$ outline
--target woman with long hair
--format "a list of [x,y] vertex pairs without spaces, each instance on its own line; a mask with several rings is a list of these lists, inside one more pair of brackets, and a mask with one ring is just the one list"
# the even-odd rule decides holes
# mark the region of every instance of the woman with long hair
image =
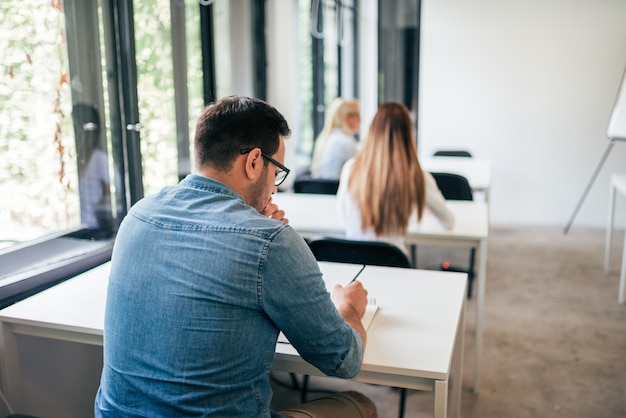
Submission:
[[444,227],[450,229],[454,224],[454,216],[446,205],[445,200],[431,174],[422,170],[418,159],[413,124],[408,109],[401,102],[389,101],[382,104],[374,117],[362,148],[356,156],[345,164],[341,174],[338,196],[339,205],[346,224],[346,235],[347,239],[378,240],[385,241],[398,246],[406,251],[405,237],[411,216],[416,216],[418,221],[421,220],[424,209],[428,208],[439,220]]
[[342,167],[346,161],[355,156],[358,150],[355,134],[359,133],[360,125],[360,110],[358,100],[339,97],[334,100],[329,107],[324,127],[316,140],[311,167],[311,175],[314,178],[339,180]]

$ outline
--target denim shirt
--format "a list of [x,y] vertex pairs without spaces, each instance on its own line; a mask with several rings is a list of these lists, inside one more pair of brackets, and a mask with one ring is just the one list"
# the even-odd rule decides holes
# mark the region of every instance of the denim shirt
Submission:
[[112,258],[104,327],[104,365],[95,404],[95,416],[161,417],[184,416],[240,417],[282,416],[270,410],[272,392],[269,380],[278,334],[281,329],[303,358],[327,375],[348,378],[354,377],[360,369],[363,353],[361,336],[344,321],[332,303],[317,263],[304,240],[288,225],[266,217],[245,203],[237,193],[222,183],[197,175],[190,175],[177,186],[168,187],[156,195],[145,198],[132,207],[119,229]]

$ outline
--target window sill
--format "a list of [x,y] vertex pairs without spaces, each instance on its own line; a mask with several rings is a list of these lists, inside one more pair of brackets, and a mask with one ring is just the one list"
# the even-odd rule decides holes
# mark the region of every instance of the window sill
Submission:
[[71,232],[49,237],[4,249],[0,253],[0,309],[1,309],[105,262],[110,260],[114,242],[113,238],[102,240],[96,240],[83,229]]

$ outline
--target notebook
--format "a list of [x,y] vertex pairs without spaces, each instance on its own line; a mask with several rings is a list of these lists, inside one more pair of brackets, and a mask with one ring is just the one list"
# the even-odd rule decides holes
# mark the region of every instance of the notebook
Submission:
[[[375,298],[369,298],[367,307],[366,305],[366,310],[362,318],[362,322],[365,329],[367,331],[380,307],[376,303]],[[281,331],[278,338],[278,343],[282,343],[289,344],[288,340]]]

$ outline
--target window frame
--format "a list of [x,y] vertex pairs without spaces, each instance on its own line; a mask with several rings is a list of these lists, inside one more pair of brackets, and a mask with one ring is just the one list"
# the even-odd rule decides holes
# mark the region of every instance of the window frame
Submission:
[[[316,23],[316,27],[311,27],[311,36],[312,90],[313,94],[312,112],[313,144],[311,155],[315,147],[315,142],[323,128],[326,115],[326,106],[328,102],[328,97],[341,97],[358,98],[358,77],[359,73],[357,65],[358,37],[358,21],[357,16],[359,4],[359,0],[343,1],[335,1],[333,6],[325,6],[323,0],[311,0],[311,12],[312,26]],[[335,35],[335,53],[337,57],[336,86],[336,91],[331,92],[327,91],[326,74],[325,49],[332,45],[325,45],[327,31],[333,31]],[[333,22],[324,22],[324,6],[333,10],[335,18]],[[317,17],[313,16],[314,11],[318,13]]]
[[[107,93],[109,100],[107,109],[113,159],[118,167],[122,181],[117,186],[121,189],[117,225],[126,214],[128,209],[144,196],[144,189],[140,143],[141,127],[139,119],[135,46],[133,1],[121,0],[94,0],[89,5],[79,2],[67,12],[82,15],[86,13],[90,15],[89,22],[81,21],[82,29],[72,33],[84,33],[84,27],[99,28],[98,13],[102,13],[105,34],[98,45],[102,54],[106,54]],[[115,237],[97,240],[88,230],[79,227],[58,231],[33,240],[13,245],[0,250],[0,309],[95,267],[111,259]],[[190,173],[189,118],[186,60],[181,59],[186,50],[185,5],[176,0],[170,0],[172,32],[173,58],[175,91],[179,179]],[[200,4],[200,19],[205,101],[215,97],[215,66],[212,6]],[[80,74],[81,79],[93,80],[93,64],[85,74],[80,65],[75,65],[74,72]],[[73,53],[76,60],[88,54],[79,43],[75,41]],[[95,95],[102,98],[106,92],[100,79]],[[101,98],[99,105],[105,107]]]
[[[119,165],[122,176],[126,181],[121,184],[122,191],[117,223],[125,215],[128,207],[143,197],[143,190],[139,141],[136,69],[134,65],[134,43],[132,2],[117,0],[102,3],[102,17],[105,27],[105,36],[101,48],[107,55],[107,62],[116,64],[106,72],[111,77],[108,83],[110,100],[108,110],[111,114],[111,132],[113,157]],[[37,239],[14,245],[0,250],[0,309],[41,291],[110,260],[114,243],[114,237],[97,241],[88,229],[72,228],[43,236]],[[100,1],[95,1],[91,4],[97,8]],[[103,95],[101,82],[98,95]],[[100,27],[96,20],[92,27]]]

